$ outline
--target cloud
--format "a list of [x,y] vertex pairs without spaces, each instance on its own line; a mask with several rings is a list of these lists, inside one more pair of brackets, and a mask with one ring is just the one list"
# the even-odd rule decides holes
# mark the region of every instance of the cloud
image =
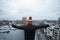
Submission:
[[43,19],[48,19],[52,20],[50,19],[55,20],[59,18],[57,17],[60,17],[59,13],[60,15],[60,1],[58,0],[0,0],[0,16],[1,14],[0,18],[3,19],[1,18],[6,19],[4,18],[9,19],[18,19],[19,18],[20,19],[24,16],[28,17],[30,16],[34,17],[32,18],[38,20]]

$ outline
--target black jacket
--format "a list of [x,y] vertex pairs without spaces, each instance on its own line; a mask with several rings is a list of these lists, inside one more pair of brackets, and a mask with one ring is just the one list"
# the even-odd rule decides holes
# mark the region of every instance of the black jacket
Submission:
[[32,25],[21,25],[23,26],[11,25],[15,28],[16,28],[24,30],[25,34],[25,40],[34,40],[35,34],[35,32],[37,29],[49,27],[49,25],[42,25],[38,26]]

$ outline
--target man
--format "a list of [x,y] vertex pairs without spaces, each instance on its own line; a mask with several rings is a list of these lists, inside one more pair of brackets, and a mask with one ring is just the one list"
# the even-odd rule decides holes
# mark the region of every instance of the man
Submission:
[[31,22],[32,18],[33,17],[29,17],[29,21],[27,21],[28,24],[27,25],[23,25],[19,26],[15,25],[12,24],[13,27],[16,28],[24,30],[25,34],[25,40],[34,40],[35,34],[35,32],[37,29],[49,27],[49,25],[42,25],[38,26],[32,25],[32,20]]

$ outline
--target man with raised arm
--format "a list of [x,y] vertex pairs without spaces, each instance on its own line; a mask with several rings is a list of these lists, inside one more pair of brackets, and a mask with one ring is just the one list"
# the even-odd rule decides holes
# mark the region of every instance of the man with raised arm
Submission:
[[46,28],[50,26],[48,25],[43,25],[45,24],[37,26],[36,25],[32,25],[32,20],[31,22],[32,18],[33,17],[29,17],[29,21],[26,22],[29,24],[19,26],[17,25],[13,25],[13,24],[11,25],[15,28],[24,30],[25,34],[25,40],[34,40],[35,36],[35,32],[36,30],[42,28]]

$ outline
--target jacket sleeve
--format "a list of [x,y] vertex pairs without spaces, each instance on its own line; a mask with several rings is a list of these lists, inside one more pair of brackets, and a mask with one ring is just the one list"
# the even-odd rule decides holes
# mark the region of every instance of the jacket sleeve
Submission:
[[23,25],[19,26],[15,25],[12,24],[12,27],[19,29],[25,29],[25,26]]
[[35,28],[39,29],[42,28],[46,28],[50,26],[48,24],[46,25],[40,25]]

